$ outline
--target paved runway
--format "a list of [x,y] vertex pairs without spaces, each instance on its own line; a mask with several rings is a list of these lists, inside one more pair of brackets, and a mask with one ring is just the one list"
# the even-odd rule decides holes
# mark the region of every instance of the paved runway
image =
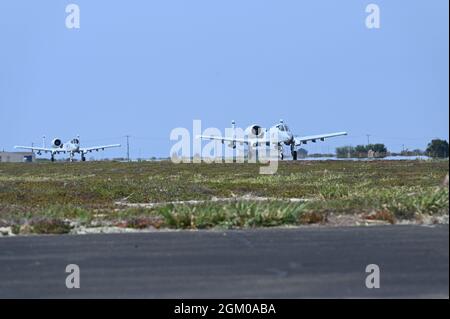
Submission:
[[[265,229],[222,231],[167,231],[133,234],[45,236],[0,238],[0,297],[44,298],[51,297],[71,298],[75,297],[100,298],[104,297],[181,298],[287,298],[320,297],[332,298],[347,297],[426,297],[449,298],[449,226],[432,227],[414,226],[392,226],[329,228],[314,227],[283,229]],[[377,264],[381,269],[380,289],[368,289],[365,285],[365,267],[369,264]],[[65,268],[68,263],[80,265],[80,289],[67,289],[65,285]]]

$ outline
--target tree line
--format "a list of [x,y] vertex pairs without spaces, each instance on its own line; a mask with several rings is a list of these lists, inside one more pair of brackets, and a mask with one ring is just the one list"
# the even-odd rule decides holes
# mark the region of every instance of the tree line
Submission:
[[339,158],[366,158],[370,157],[377,158],[382,158],[388,155],[401,155],[405,156],[418,155],[425,155],[434,158],[449,158],[449,143],[445,140],[437,139],[433,139],[427,146],[426,150],[422,151],[418,149],[411,151],[405,150],[398,154],[394,153],[389,153],[387,147],[383,144],[380,143],[374,144],[351,146],[345,146],[336,148],[336,156]]

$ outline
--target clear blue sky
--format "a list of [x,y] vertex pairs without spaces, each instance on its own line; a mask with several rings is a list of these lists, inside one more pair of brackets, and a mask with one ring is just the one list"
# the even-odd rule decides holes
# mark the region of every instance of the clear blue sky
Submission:
[[[131,134],[132,156],[168,156],[170,148],[169,133],[174,126],[191,128],[193,119],[202,119],[204,126],[229,127],[232,118],[241,126],[256,123],[269,126],[282,117],[296,134],[303,135],[345,130],[351,135],[306,147],[311,152],[333,151],[336,146],[366,143],[366,134],[371,134],[371,142],[383,142],[393,151],[399,151],[404,143],[408,149],[423,148],[433,136],[448,139],[449,123],[449,67],[448,0],[349,1],[321,0],[158,0],[108,1],[104,0],[38,1],[1,0],[0,8],[0,149],[11,150],[15,144],[41,144],[41,136],[68,138],[80,134],[84,145],[125,142],[124,135]],[[69,31],[65,26],[65,6],[71,2],[79,5],[81,10],[81,29]],[[381,10],[381,30],[370,30],[365,27],[365,6],[371,2],[379,5]],[[125,155],[125,148],[104,152],[100,157]]]

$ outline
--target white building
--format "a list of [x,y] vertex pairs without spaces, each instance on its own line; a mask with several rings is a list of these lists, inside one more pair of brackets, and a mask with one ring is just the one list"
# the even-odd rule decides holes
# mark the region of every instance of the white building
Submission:
[[0,162],[17,162],[15,163],[24,162],[34,162],[35,160],[35,154],[31,152],[0,152]]

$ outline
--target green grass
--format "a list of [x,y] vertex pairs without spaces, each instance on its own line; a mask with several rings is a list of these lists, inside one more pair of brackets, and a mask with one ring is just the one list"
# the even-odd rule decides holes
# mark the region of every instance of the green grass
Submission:
[[[26,232],[49,233],[62,233],[70,231],[67,220],[88,225],[93,222],[107,222],[125,227],[142,228],[150,227],[189,228],[211,228],[260,227],[317,223],[325,222],[328,214],[333,213],[345,214],[376,213],[375,217],[383,220],[412,219],[425,214],[431,215],[448,214],[448,188],[440,186],[449,169],[449,161],[305,161],[280,163],[278,173],[274,175],[259,175],[259,164],[173,164],[168,162],[119,163],[113,162],[59,163],[0,163],[0,225],[25,225]],[[114,205],[116,201],[126,201],[132,203],[160,203],[179,200],[206,200],[216,197],[223,197],[250,195],[275,199],[269,202],[251,201],[209,202],[193,205],[181,205],[163,204],[157,207],[145,209],[128,208]],[[285,200],[289,198],[301,198],[309,201],[291,203]]]

